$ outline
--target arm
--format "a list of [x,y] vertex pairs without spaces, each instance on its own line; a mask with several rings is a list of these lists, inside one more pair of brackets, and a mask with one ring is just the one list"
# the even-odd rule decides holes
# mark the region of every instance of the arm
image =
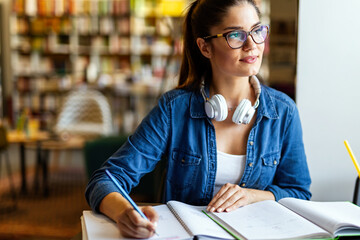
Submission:
[[[94,211],[103,213],[115,221],[124,235],[135,237],[149,237],[154,226],[140,216],[118,192],[117,188],[111,181],[105,173],[105,169],[109,169],[127,193],[129,193],[133,187],[137,185],[143,175],[153,170],[166,150],[168,133],[168,110],[164,96],[157,105],[141,123],[135,132],[120,149],[107,160],[102,167],[94,173],[88,184],[85,195],[88,202]],[[149,217],[152,222],[156,221],[157,217],[152,208],[146,207],[141,209]],[[140,235],[135,234],[137,227],[141,227]]]

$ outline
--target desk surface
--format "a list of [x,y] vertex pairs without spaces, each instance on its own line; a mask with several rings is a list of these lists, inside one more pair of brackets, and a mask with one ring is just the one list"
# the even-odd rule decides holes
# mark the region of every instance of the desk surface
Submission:
[[23,143],[40,141],[49,139],[49,133],[45,131],[40,131],[36,134],[34,135],[28,136],[23,132],[22,132],[15,130],[9,130],[7,134],[7,139],[9,143]]
[[[359,240],[359,236],[354,236],[352,237],[339,237],[338,240]],[[69,240],[82,240],[82,232],[81,232],[77,234],[72,238]]]
[[82,137],[78,136],[73,136],[71,137],[67,140],[56,140],[51,138],[49,132],[45,131],[40,131],[36,134],[31,136],[28,136],[24,133],[16,130],[12,130],[7,133],[7,138],[9,143],[32,143],[41,141],[42,143],[42,148],[45,149],[57,150],[66,149],[79,149],[83,148],[86,139]]

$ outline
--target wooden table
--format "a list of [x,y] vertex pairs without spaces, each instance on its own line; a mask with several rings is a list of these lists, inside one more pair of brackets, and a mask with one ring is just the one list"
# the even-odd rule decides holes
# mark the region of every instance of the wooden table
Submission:
[[8,142],[10,143],[19,144],[20,163],[21,171],[21,185],[20,194],[24,194],[24,195],[28,193],[26,177],[26,164],[25,145],[32,145],[36,150],[36,157],[37,159],[35,173],[34,186],[36,191],[38,190],[39,182],[39,170],[42,169],[43,187],[43,195],[46,196],[49,194],[48,177],[48,165],[49,153],[50,151],[71,150],[82,149],[85,143],[85,138],[77,136],[73,136],[66,140],[57,139],[51,138],[49,133],[44,131],[39,132],[33,136],[26,136],[24,133],[16,131],[8,131]]
[[[49,193],[48,180],[48,164],[50,151],[51,151],[55,152],[84,149],[83,148],[85,144],[85,140],[83,137],[77,136],[73,136],[66,140],[56,139],[52,139],[40,142],[40,149],[43,153],[40,164],[43,172],[43,178],[44,194],[46,197]],[[36,184],[39,181],[35,181]],[[37,189],[37,187],[35,184],[35,188]]]
[[37,145],[36,149],[37,161],[41,161],[41,149],[40,142],[49,139],[49,135],[48,132],[42,131],[38,132],[38,133],[31,136],[27,136],[25,133],[14,130],[10,130],[12,131],[8,131],[7,136],[8,142],[11,144],[19,144],[20,163],[21,173],[21,186],[20,193],[23,194],[27,194],[26,168],[25,144],[29,143],[33,143]]

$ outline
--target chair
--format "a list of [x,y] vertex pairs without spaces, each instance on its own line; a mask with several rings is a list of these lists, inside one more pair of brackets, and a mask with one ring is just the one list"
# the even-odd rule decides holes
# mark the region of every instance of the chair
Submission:
[[58,158],[61,151],[83,150],[85,140],[94,139],[103,136],[108,136],[113,133],[112,115],[111,113],[110,106],[106,98],[101,92],[86,88],[71,91],[66,98],[60,111],[55,125],[53,131],[55,138],[41,142],[42,155],[37,158],[37,164],[35,176],[35,190],[38,190],[39,180],[39,172],[42,167],[44,196],[48,195],[48,185],[47,181],[48,169],[48,162],[50,151],[54,152],[54,157]]
[[353,198],[353,203],[359,206],[360,206],[360,177],[358,176],[356,177],[355,186]]
[[98,91],[89,89],[79,89],[71,92],[64,102],[63,106],[54,129],[55,133],[61,136],[65,133],[67,134],[80,135],[89,135],[106,136],[113,133],[112,117],[109,103],[104,95]]
[[0,125],[0,175],[2,171],[1,167],[2,165],[2,160],[4,156],[7,173],[9,181],[10,189],[11,193],[12,201],[10,205],[1,204],[0,211],[1,212],[6,212],[11,211],[16,209],[17,205],[17,199],[16,195],[14,182],[11,169],[9,158],[8,151],[7,152],[8,146],[7,135],[6,130],[4,126]]
[[89,141],[85,142],[84,149],[85,166],[88,179],[90,178],[94,171],[101,167],[101,166],[120,146],[124,144],[127,139],[126,135],[121,136],[114,136],[104,137]]
[[[127,139],[127,136],[112,136],[108,137],[104,137],[89,141],[85,143],[84,150],[85,164],[88,178],[90,178],[94,171],[100,167],[110,156],[116,152]],[[157,203],[162,202],[163,198],[164,185],[165,173],[165,161],[160,161],[152,172],[145,175],[141,180],[138,186],[132,189],[130,194],[134,201],[144,202],[148,202]]]

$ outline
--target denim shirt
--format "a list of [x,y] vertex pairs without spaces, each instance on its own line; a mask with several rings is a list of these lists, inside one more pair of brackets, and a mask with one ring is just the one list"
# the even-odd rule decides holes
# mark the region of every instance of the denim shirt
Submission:
[[[212,199],[217,166],[217,151],[215,129],[211,121],[206,115],[204,108],[204,100],[200,93],[177,89],[167,92],[159,99],[158,103],[140,124],[134,133],[120,149],[109,158],[102,167],[94,173],[88,184],[85,195],[90,206],[97,212],[101,200],[109,193],[118,191],[105,174],[104,169],[109,169],[128,193],[137,185],[142,176],[153,170],[159,161],[167,161],[167,174],[165,182],[165,201],[176,200],[195,205],[207,205]],[[274,195],[276,200],[286,197],[292,197],[310,200],[311,194],[309,190],[311,182],[304,149],[300,119],[296,105],[287,95],[263,85],[255,122],[250,132],[247,143],[246,164],[243,176],[239,183],[240,187],[271,191]]]

